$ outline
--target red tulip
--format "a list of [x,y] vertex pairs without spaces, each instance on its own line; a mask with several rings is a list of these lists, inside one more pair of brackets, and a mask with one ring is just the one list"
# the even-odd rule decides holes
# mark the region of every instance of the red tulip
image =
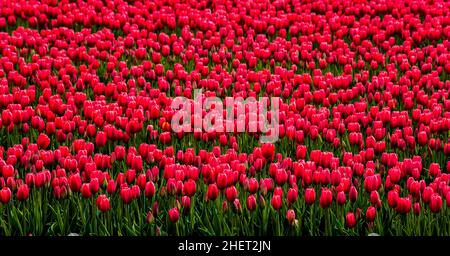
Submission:
[[143,190],[145,189],[147,177],[146,174],[140,174],[137,178],[136,183],[142,191]]
[[390,169],[389,169],[388,173],[390,178],[390,181],[395,184],[399,182],[401,178],[401,172],[399,168],[395,167]]
[[441,173],[441,172],[439,164],[435,163],[431,163],[429,169],[429,173],[432,177],[436,177],[440,175]]
[[410,212],[411,208],[411,201],[407,198],[399,198],[397,202],[396,211],[399,213],[406,214]]
[[275,146],[271,143],[263,143],[261,147],[261,152],[263,157],[268,159],[272,159],[273,155],[274,157],[275,150]]
[[97,206],[99,210],[103,212],[107,212],[110,208],[110,202],[106,195],[99,195],[96,201]]
[[297,159],[305,159],[306,157],[307,149],[305,145],[298,145],[296,151],[296,155]]
[[314,204],[314,203],[316,199],[316,194],[314,188],[307,188],[305,191],[305,201],[307,205],[311,205]]
[[240,213],[241,211],[242,213],[242,207],[238,198],[236,198],[233,202],[234,210]]
[[76,174],[72,175],[69,176],[69,186],[72,192],[77,192],[81,189],[82,183],[82,181],[80,176],[77,172]]
[[419,216],[421,211],[421,207],[419,202],[415,202],[417,203],[414,203],[413,210],[414,214],[418,216]]
[[130,169],[125,172],[125,177],[128,184],[130,184],[134,183],[134,182],[136,178],[136,170],[132,169]]
[[90,184],[88,183],[84,183],[83,185],[82,183],[81,189],[81,193],[84,198],[90,198],[92,195],[90,188]]
[[35,180],[35,175],[32,173],[27,173],[25,176],[25,182],[29,187],[33,187]]
[[379,195],[377,191],[372,191],[370,194],[370,200],[372,205],[378,207],[382,206],[381,205],[381,202],[379,198]]
[[388,192],[387,199],[389,207],[394,208],[397,206],[397,202],[399,198],[399,195],[397,191],[393,190],[392,190]]
[[349,198],[351,202],[355,202],[357,200],[358,196],[358,192],[356,188],[357,187],[351,186],[349,193]]
[[181,202],[181,204],[184,209],[185,213],[189,212],[189,210],[191,206],[191,201],[189,196],[183,196]]
[[213,200],[213,201],[218,197],[219,191],[219,190],[216,184],[211,184],[208,186],[207,195],[207,200]]
[[255,194],[257,191],[259,187],[259,183],[258,183],[257,179],[254,178],[250,178],[248,181],[248,190],[250,194]]
[[13,165],[5,164],[7,165],[5,165],[1,168],[2,170],[2,175],[5,179],[11,177],[15,176],[14,175],[15,170],[14,169]]
[[346,225],[349,228],[354,228],[356,225],[356,218],[354,214],[355,213],[350,212],[346,214],[346,219],[345,217]]
[[291,204],[295,203],[295,201],[296,201],[298,197],[298,193],[297,189],[293,188],[291,188],[288,190],[287,197],[287,201]]
[[107,137],[105,133],[103,131],[99,131],[99,133],[98,131],[95,139],[95,143],[98,147],[102,147],[106,145],[107,141]]
[[23,201],[27,200],[27,199],[29,195],[29,189],[27,184],[23,184],[18,187],[18,188],[16,196],[19,201]]
[[418,141],[419,145],[423,146],[427,144],[427,139],[428,141],[427,135],[425,131],[422,131],[418,133]]
[[338,204],[340,205],[344,205],[346,202],[346,197],[344,192],[342,191],[340,191],[337,195],[337,199],[336,199]]
[[320,200],[319,202],[321,207],[325,209],[329,207],[331,205],[333,198],[331,190],[330,190],[327,188],[322,188],[321,194],[320,196]]
[[190,197],[191,197],[195,194],[196,190],[196,184],[194,180],[189,180],[183,184],[183,190],[184,194]]
[[98,178],[94,178],[90,180],[89,187],[92,194],[95,195],[99,190],[100,186]]
[[138,185],[133,185],[131,188],[131,192],[133,200],[134,199],[139,198],[141,193],[140,189]]
[[111,195],[112,194],[116,191],[116,183],[115,181],[111,179],[111,180],[108,181],[107,188],[106,187],[107,193]]
[[9,200],[10,201],[12,193],[11,192],[10,188],[6,187],[5,187],[1,190],[0,191],[0,202],[4,204],[8,204]]
[[275,180],[278,185],[281,186],[286,183],[286,182],[288,178],[287,172],[285,170],[281,169],[277,169],[275,176]]
[[121,161],[125,159],[126,150],[124,146],[116,146],[114,150],[114,151],[116,158],[117,161]]
[[335,170],[331,172],[331,184],[334,186],[338,186],[341,182],[341,175],[339,171],[338,171]]
[[224,173],[219,173],[217,176],[217,186],[220,190],[224,189],[227,185],[227,175]]
[[366,212],[366,220],[370,223],[374,221],[376,216],[376,208],[372,206],[369,206],[369,207]]
[[236,199],[238,192],[235,186],[230,186],[232,187],[228,187],[225,191],[225,194],[227,199],[229,202],[233,202],[234,200],[235,199]]
[[42,134],[42,133],[38,136],[37,141],[37,143],[39,147],[43,149],[47,149],[47,148],[50,144],[50,139],[46,134]]
[[256,199],[254,195],[249,195],[246,202],[247,209],[250,211],[252,211],[256,209],[256,205],[257,205]]
[[177,208],[172,208],[168,211],[169,219],[171,222],[176,223],[179,219],[179,212]]
[[133,199],[133,191],[128,187],[124,186],[120,188],[120,196],[122,200],[125,204],[130,204]]
[[152,181],[148,181],[145,186],[145,196],[148,198],[152,198],[154,196],[155,192],[155,186],[153,182]]
[[281,208],[282,204],[282,200],[280,196],[278,195],[274,195],[272,198],[271,203],[272,207],[276,210],[278,211]]
[[442,200],[441,196],[437,193],[433,193],[430,200],[429,205],[431,212],[436,213],[440,212],[442,208]]
[[294,222],[296,217],[295,211],[293,209],[289,209],[286,214],[286,218],[289,224],[290,222],[291,226]]
[[432,188],[431,187],[427,187],[423,190],[422,195],[423,200],[426,204],[430,203],[431,199],[431,195],[432,196],[434,192]]

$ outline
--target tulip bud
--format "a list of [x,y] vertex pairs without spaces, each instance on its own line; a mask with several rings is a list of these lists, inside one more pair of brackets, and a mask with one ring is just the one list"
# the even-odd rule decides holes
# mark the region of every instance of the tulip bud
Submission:
[[108,181],[107,188],[106,187],[107,193],[111,195],[112,194],[116,191],[116,185],[115,181],[111,179],[111,180]]
[[358,192],[355,186],[351,186],[349,194],[349,198],[351,202],[355,202],[357,200],[358,196]]
[[214,201],[218,196],[219,192],[218,188],[216,184],[211,184],[208,186],[207,195],[207,200],[212,200]]
[[298,195],[297,189],[293,188],[291,188],[288,190],[287,197],[287,201],[291,204],[295,203],[296,199],[297,201]]
[[184,212],[187,213],[189,212],[191,206],[191,202],[190,197],[186,196],[183,196],[181,200],[181,205],[184,209]]
[[271,143],[264,143],[261,147],[261,152],[263,157],[267,159],[272,159],[274,155],[275,150],[275,146]]
[[344,205],[346,202],[346,196],[344,192],[342,191],[340,191],[337,195],[337,203],[340,205]]
[[237,198],[233,201],[234,209],[237,213],[241,213],[242,211],[242,207],[240,203],[239,198],[238,200]]
[[154,220],[154,216],[152,210],[148,210],[150,211],[148,212],[146,217],[147,223],[151,224],[151,222],[152,224]]
[[437,193],[433,193],[431,196],[430,200],[429,205],[431,212],[436,213],[440,212],[442,208],[442,200],[441,196]]
[[415,202],[417,203],[414,203],[413,210],[414,214],[418,216],[419,216],[421,211],[421,207],[419,202]]
[[76,174],[72,175],[69,176],[69,186],[72,192],[77,192],[81,189],[82,183],[82,181],[80,176],[77,172]]
[[248,196],[246,203],[247,209],[250,211],[252,211],[256,209],[256,205],[257,205],[255,196],[253,195],[249,195],[251,196]]
[[19,201],[24,201],[28,198],[29,194],[29,189],[27,184],[21,184],[18,189],[17,194],[16,196]]
[[90,188],[90,187],[89,183],[84,183],[83,185],[82,183],[81,191],[82,197],[88,199],[86,198],[90,198],[92,195]]
[[233,202],[236,198],[238,193],[236,187],[234,186],[230,186],[232,187],[228,187],[225,191],[225,194],[227,199],[229,202]]
[[322,188],[322,189],[320,197],[320,202],[319,202],[321,207],[325,209],[329,207],[331,204],[333,199],[331,190],[330,190],[327,188]]
[[278,211],[281,208],[282,204],[282,200],[280,196],[278,195],[274,195],[272,198],[271,203],[272,207],[276,210]]
[[371,223],[375,220],[376,214],[376,208],[372,207],[374,206],[369,206],[369,207],[366,212],[366,220],[370,223]]
[[5,187],[4,188],[0,190],[0,202],[4,204],[8,204],[9,200],[10,201],[12,193],[10,189],[11,188]]
[[350,212],[348,213],[347,214],[345,219],[346,221],[346,226],[351,229],[355,227],[356,225],[356,218],[354,214],[355,213]]
[[289,209],[286,214],[286,218],[289,224],[292,225],[294,224],[296,216],[295,211],[293,209]]
[[174,207],[176,208],[171,208],[168,213],[169,217],[169,219],[172,223],[176,223],[179,219],[179,213],[178,208]]
[[42,134],[42,132],[38,137],[37,142],[38,146],[43,149],[46,149],[50,144],[50,139],[46,134]]
[[316,194],[314,188],[307,188],[305,191],[305,201],[307,205],[311,205],[314,204],[314,203],[316,199]]
[[96,201],[98,209],[103,212],[107,212],[110,208],[110,204],[109,199],[105,196],[107,195],[99,195]]

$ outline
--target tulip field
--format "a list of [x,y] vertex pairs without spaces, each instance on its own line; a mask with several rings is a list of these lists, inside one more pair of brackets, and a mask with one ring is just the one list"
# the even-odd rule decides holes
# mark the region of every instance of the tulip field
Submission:
[[[442,0],[175,0],[29,0],[0,1],[0,236],[54,236],[76,234],[88,236],[365,236],[374,233],[384,236],[449,236],[450,229],[450,2]],[[206,105],[207,97],[222,100],[256,98],[258,112],[245,102]],[[271,130],[262,129],[264,119],[272,119]],[[270,100],[271,112],[258,111]],[[202,105],[199,113],[187,115],[197,104]],[[184,111],[172,107],[179,98]],[[206,119],[214,125],[214,129],[204,129]],[[273,141],[261,140],[267,135],[277,135]],[[201,125],[195,129],[190,120]],[[183,130],[175,129],[181,122]]]

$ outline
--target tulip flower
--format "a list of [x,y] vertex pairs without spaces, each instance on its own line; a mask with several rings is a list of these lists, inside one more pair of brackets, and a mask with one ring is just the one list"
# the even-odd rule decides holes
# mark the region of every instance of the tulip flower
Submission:
[[322,189],[319,202],[320,202],[320,206],[325,209],[329,207],[331,205],[333,198],[331,190],[330,190],[326,188],[322,188]]
[[249,195],[246,201],[247,210],[248,209],[250,211],[254,211],[256,209],[256,205],[257,205],[256,199],[254,195]]
[[232,187],[228,187],[225,191],[225,195],[227,199],[229,202],[233,202],[236,198],[238,194],[238,192],[235,186],[230,186]]
[[84,183],[83,185],[82,183],[81,189],[81,193],[84,198],[90,198],[92,195],[90,187],[90,184],[88,183]]
[[355,227],[356,225],[356,218],[354,214],[355,213],[350,212],[346,214],[345,221],[347,227],[351,229]]
[[10,189],[11,188],[5,187],[0,190],[0,202],[3,204],[8,204],[9,200],[10,201],[12,193]]
[[275,150],[275,146],[271,143],[264,143],[261,148],[262,153],[263,157],[268,158],[266,159],[271,159],[274,155]]
[[369,207],[366,211],[366,220],[370,223],[371,223],[375,220],[376,214],[376,208],[372,207],[374,206],[369,206]]
[[76,192],[77,192],[81,189],[82,183],[82,181],[80,176],[77,172],[77,174],[69,176],[69,184],[71,191]]
[[168,212],[169,220],[174,223],[176,223],[179,219],[180,215],[179,217],[179,212],[177,208],[171,208]]
[[436,213],[440,212],[442,208],[442,200],[441,196],[437,193],[433,193],[431,196],[430,200],[429,205],[431,212]]
[[293,209],[289,209],[286,214],[286,218],[289,224],[290,222],[291,226],[294,222],[296,217],[295,212]]
[[207,199],[209,200],[213,200],[213,201],[218,197],[219,191],[216,185],[217,184],[211,184],[208,186],[207,195]]
[[50,144],[50,139],[46,134],[42,134],[42,132],[38,137],[37,142],[38,146],[43,149],[47,149],[47,148]]
[[336,200],[339,205],[344,205],[346,202],[346,197],[344,192],[342,191],[341,191],[337,194],[337,198]]
[[296,201],[298,197],[298,193],[297,189],[291,188],[288,190],[287,197],[287,201],[291,204],[295,203],[295,201]]
[[271,203],[272,207],[276,210],[278,211],[281,208],[282,204],[282,200],[280,196],[278,195],[274,195],[272,198]]
[[311,205],[314,204],[314,203],[316,199],[316,194],[314,188],[307,188],[305,191],[305,201],[307,205]]

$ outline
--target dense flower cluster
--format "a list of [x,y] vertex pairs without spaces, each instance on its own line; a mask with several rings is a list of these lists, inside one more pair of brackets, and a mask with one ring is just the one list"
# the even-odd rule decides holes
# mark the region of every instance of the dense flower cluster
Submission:
[[[108,235],[141,234],[238,234],[315,235],[380,233],[388,235],[411,234],[449,234],[448,221],[450,198],[450,2],[438,0],[337,1],[257,0],[121,1],[13,0],[2,3],[0,14],[0,207],[2,234],[67,234],[71,232]],[[177,95],[192,99],[194,89],[201,89],[207,97],[279,97],[279,140],[275,143],[259,143],[262,133],[214,132],[172,132],[171,121],[175,111],[170,105]]]

